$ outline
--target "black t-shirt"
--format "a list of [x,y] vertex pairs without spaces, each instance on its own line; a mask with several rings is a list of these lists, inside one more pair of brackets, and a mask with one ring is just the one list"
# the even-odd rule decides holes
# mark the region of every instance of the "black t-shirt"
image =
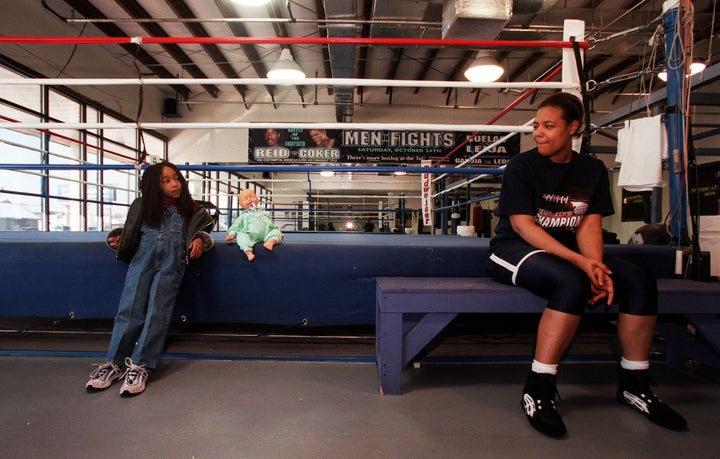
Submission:
[[604,163],[598,159],[573,152],[573,159],[568,163],[558,164],[543,156],[535,148],[513,158],[506,167],[502,181],[502,188],[496,213],[500,218],[491,244],[495,245],[504,241],[521,239],[519,235],[513,230],[509,220],[510,215],[519,214],[532,215],[537,223],[562,244],[576,250],[575,231],[586,214],[612,215],[614,211],[610,194],[608,173]]

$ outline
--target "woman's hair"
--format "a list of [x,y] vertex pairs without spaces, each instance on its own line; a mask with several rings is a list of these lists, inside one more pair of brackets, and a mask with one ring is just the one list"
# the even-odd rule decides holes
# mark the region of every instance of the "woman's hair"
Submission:
[[584,110],[582,102],[573,94],[565,92],[561,92],[550,95],[539,105],[538,109],[545,107],[554,107],[560,109],[562,113],[562,118],[569,124],[574,121],[578,121],[580,126],[574,134],[576,135],[581,133],[583,129],[584,119]]
[[179,169],[173,164],[166,161],[162,161],[148,167],[143,174],[140,183],[141,194],[143,198],[143,205],[142,209],[143,217],[143,221],[151,227],[159,228],[161,224],[165,207],[160,186],[163,168],[168,167],[172,169],[177,175],[179,180],[182,184],[180,197],[177,200],[176,205],[180,214],[187,218],[191,217],[196,209],[196,205],[190,194],[186,181]]

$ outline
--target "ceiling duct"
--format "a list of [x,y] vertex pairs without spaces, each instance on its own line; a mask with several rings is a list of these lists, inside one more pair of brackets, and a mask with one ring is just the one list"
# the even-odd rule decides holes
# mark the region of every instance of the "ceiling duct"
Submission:
[[443,0],[442,38],[447,39],[494,39],[511,19],[512,15],[512,0]]
[[[436,33],[444,38],[473,39],[495,39],[509,21],[513,14],[538,14],[546,11],[555,4],[558,0],[444,0],[425,3],[404,0],[400,2],[373,2],[372,19],[380,21],[370,26],[370,35],[374,37],[418,38],[431,37]],[[332,44],[327,46],[332,78],[357,78],[357,57],[358,49],[356,45]],[[337,122],[352,122],[354,113],[354,86],[334,86],[334,94]],[[359,17],[357,9],[360,2],[353,0],[323,0],[326,19],[355,21]],[[357,37],[358,31],[355,25],[335,23],[325,25],[327,36],[334,38]],[[405,21],[419,21],[440,22],[442,13],[442,30],[407,27],[402,26]],[[388,25],[387,21],[397,21],[397,25]]]
[[552,8],[557,2],[557,0],[513,0],[513,8],[512,15],[537,14],[541,14],[546,12]]
[[[355,78],[355,70],[357,46],[353,45],[331,44],[327,46],[332,74],[331,78]],[[354,111],[354,87],[334,86],[334,92],[337,122],[351,122]],[[325,0],[323,4],[327,19],[335,19],[356,20],[356,0]],[[328,25],[327,27],[327,36],[333,38],[344,37],[355,37],[357,31],[353,25]]]
[[443,0],[442,39],[464,39],[487,40],[495,39],[510,20],[513,15],[536,14],[542,13],[549,10],[558,0]]

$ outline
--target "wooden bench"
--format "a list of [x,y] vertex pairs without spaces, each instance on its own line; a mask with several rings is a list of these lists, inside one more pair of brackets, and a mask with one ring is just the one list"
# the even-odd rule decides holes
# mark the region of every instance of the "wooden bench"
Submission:
[[[382,395],[398,395],[401,391],[401,372],[459,313],[542,313],[546,304],[545,300],[521,288],[502,284],[490,278],[400,277],[377,277],[376,282],[376,358]],[[658,280],[660,314],[679,314],[694,326],[710,346],[710,351],[700,346],[695,351],[704,353],[702,358],[720,366],[720,321],[717,316],[720,311],[720,283],[705,283],[691,280],[663,278]],[[659,324],[658,331],[666,339],[666,359],[677,363],[683,360],[686,353],[678,349],[685,333],[680,324]],[[596,308],[601,312],[605,312],[604,308]],[[617,311],[616,306],[609,311]]]

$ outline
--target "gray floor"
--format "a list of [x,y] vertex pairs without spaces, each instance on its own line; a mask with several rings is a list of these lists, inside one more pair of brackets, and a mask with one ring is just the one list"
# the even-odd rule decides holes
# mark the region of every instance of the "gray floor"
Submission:
[[[361,339],[342,346],[306,345],[300,358],[291,355],[299,346],[250,340],[208,340],[200,338],[173,341],[159,369],[153,372],[145,394],[127,400],[118,396],[119,384],[102,393],[88,394],[83,387],[88,375],[107,342],[105,333],[94,337],[54,337],[0,336],[0,407],[0,458],[13,458],[332,458],[495,458],[514,457],[553,458],[602,457],[626,458],[717,457],[720,450],[720,377],[717,371],[699,365],[675,368],[656,362],[654,372],[662,398],[687,417],[690,427],[686,432],[671,432],[656,426],[614,400],[615,364],[604,359],[583,358],[563,364],[560,377],[561,410],[570,433],[564,441],[545,438],[530,428],[521,410],[519,393],[529,366],[510,357],[496,362],[468,359],[453,363],[440,357],[405,371],[402,396],[380,396],[371,343]],[[318,348],[325,357],[309,358],[309,348]]]

